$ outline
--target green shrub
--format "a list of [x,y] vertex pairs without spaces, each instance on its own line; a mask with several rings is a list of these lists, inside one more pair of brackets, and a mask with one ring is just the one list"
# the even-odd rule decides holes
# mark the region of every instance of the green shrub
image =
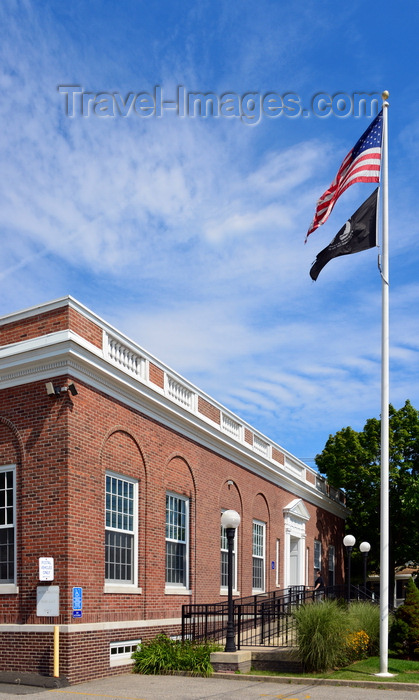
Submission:
[[[369,656],[379,653],[380,623],[380,609],[378,605],[366,601],[352,602],[347,611],[347,617],[348,627],[353,635],[363,632],[368,636],[368,642],[365,654]],[[365,658],[360,651],[360,655],[356,658]],[[360,646],[366,646],[361,641],[359,636]]]
[[419,660],[419,590],[412,579],[408,580],[405,602],[395,611],[393,624],[390,631],[389,642],[390,648],[398,655],[403,658],[414,660]]
[[173,640],[162,634],[151,640],[142,643],[132,655],[134,662],[133,672],[147,674],[162,674],[174,671],[183,671],[202,676],[210,676],[213,671],[210,661],[211,652],[219,649],[218,645],[209,642],[199,643],[184,641]]
[[303,605],[294,612],[297,626],[297,638],[300,658],[308,672],[321,672],[344,665],[347,660],[346,640],[348,635],[347,611],[334,601],[327,600],[322,603]]

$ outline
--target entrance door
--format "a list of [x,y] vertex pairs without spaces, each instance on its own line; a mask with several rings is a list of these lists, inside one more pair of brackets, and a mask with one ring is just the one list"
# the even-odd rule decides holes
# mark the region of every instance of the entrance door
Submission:
[[305,575],[305,564],[306,536],[305,527],[310,518],[310,516],[306,507],[301,499],[296,498],[287,505],[283,510],[284,514],[285,539],[284,554],[284,587],[304,585]]
[[299,550],[299,538],[291,536],[290,539],[290,586],[300,585],[300,581]]

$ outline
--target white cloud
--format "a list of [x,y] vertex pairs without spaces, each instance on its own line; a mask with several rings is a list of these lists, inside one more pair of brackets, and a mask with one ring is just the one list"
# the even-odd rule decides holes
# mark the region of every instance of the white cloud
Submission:
[[[266,3],[258,9],[245,2],[243,12],[219,2],[219,14],[202,3],[181,11],[169,27],[157,9],[107,4],[99,18],[82,3],[57,7],[47,1],[42,12],[30,1],[0,7],[4,19],[1,52],[0,152],[5,165],[0,200],[2,256],[0,311],[4,313],[70,293],[189,379],[288,448],[306,444],[320,450],[328,434],[348,423],[360,428],[367,417],[380,413],[380,280],[373,251],[331,261],[314,285],[308,275],[311,263],[357,206],[366,189],[359,185],[344,194],[328,223],[302,244],[317,200],[352,143],[346,143],[349,121],[266,119],[253,128],[239,121],[180,118],[167,115],[161,119],[66,117],[58,84],[80,84],[89,90],[141,90],[162,82],[169,97],[182,82],[190,89],[245,91],[319,89],[320,63],[310,63],[321,32],[333,38],[359,10],[359,4],[329,16],[310,2],[298,16],[286,8]],[[418,327],[416,162],[417,126],[414,119],[396,140],[399,158],[391,181],[392,243],[391,287],[392,401],[399,403],[409,397],[417,405]],[[341,91],[342,68],[328,61],[334,86]],[[268,18],[282,19],[280,40]],[[123,19],[132,10],[132,23]]]

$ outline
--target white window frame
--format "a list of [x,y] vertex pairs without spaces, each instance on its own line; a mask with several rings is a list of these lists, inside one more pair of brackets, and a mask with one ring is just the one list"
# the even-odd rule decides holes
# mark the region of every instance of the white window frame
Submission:
[[275,564],[276,568],[275,577],[276,587],[279,588],[280,586],[280,562],[281,546],[281,542],[280,538],[277,538],[276,543],[276,562]]
[[[189,583],[190,533],[190,502],[189,498],[175,492],[167,491],[166,496],[165,539],[165,594],[190,594]],[[183,561],[184,563],[183,574],[184,582],[171,582],[167,581],[167,549],[169,543],[176,543],[184,545],[184,551]],[[168,507],[168,498],[176,499],[184,503],[184,517],[185,521],[184,525],[185,535],[184,540],[179,538],[168,535],[168,528],[169,524],[167,519]]]
[[308,579],[309,579],[309,570],[310,572],[309,566],[310,548],[306,546],[305,555],[305,583],[306,587],[311,585]]
[[[220,549],[220,595],[227,595],[228,591],[228,586],[222,584],[223,555],[228,555],[226,528],[221,524],[220,540],[221,538]],[[238,564],[238,559],[237,555],[238,549],[238,528],[235,528],[235,532],[233,542],[233,593],[238,594],[237,578]],[[225,512],[224,508],[221,513]]]
[[[265,592],[266,584],[266,524],[265,522],[254,519],[252,526],[252,594]],[[257,561],[261,562],[262,572],[262,587],[254,587],[254,565]],[[262,536],[262,547],[255,539],[255,525],[257,527]]]
[[[335,547],[331,544],[328,549],[328,569],[327,584],[325,585],[330,585],[335,586]],[[330,580],[332,581],[330,584]]]
[[[132,546],[132,579],[128,581],[116,579],[105,579],[104,593],[141,593],[141,589],[138,586],[138,499],[139,485],[137,480],[122,474],[111,471],[106,471],[105,478],[105,537],[107,532],[112,532],[126,534],[132,534],[133,539]],[[106,496],[107,491],[106,482],[108,477],[122,481],[133,485],[133,500],[132,529],[113,527],[106,524],[106,515],[107,511]]]
[[317,577],[317,572],[318,570],[322,571],[322,548],[321,541],[317,540],[314,540],[313,554],[314,562],[314,582]]
[[5,530],[13,529],[13,555],[14,559],[13,566],[13,578],[14,579],[2,582],[0,579],[0,594],[18,593],[19,591],[17,584],[16,586],[17,576],[17,550],[16,503],[16,465],[12,464],[7,465],[2,465],[0,468],[0,473],[4,474],[8,473],[12,473],[12,522],[5,522],[4,524],[0,524],[0,529]]
[[110,654],[110,667],[121,666],[134,663],[132,658],[132,654],[141,643],[141,639],[137,639],[135,640],[129,640],[125,641],[111,642],[109,646]]

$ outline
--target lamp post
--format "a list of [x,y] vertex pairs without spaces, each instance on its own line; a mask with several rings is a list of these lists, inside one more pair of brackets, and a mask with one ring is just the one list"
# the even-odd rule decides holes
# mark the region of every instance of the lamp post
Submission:
[[356,541],[354,536],[350,535],[346,535],[343,540],[343,543],[346,548],[347,552],[347,599],[349,604],[350,598],[351,576],[351,557],[352,549]]
[[228,593],[228,609],[227,632],[224,652],[236,652],[234,623],[233,592],[233,547],[235,532],[240,523],[240,516],[235,510],[226,510],[221,517],[221,525],[225,528],[226,532],[228,551],[227,571]]
[[371,548],[371,544],[365,541],[360,544],[359,548],[363,556],[363,579],[364,599],[366,596],[367,571],[367,560],[368,554]]

